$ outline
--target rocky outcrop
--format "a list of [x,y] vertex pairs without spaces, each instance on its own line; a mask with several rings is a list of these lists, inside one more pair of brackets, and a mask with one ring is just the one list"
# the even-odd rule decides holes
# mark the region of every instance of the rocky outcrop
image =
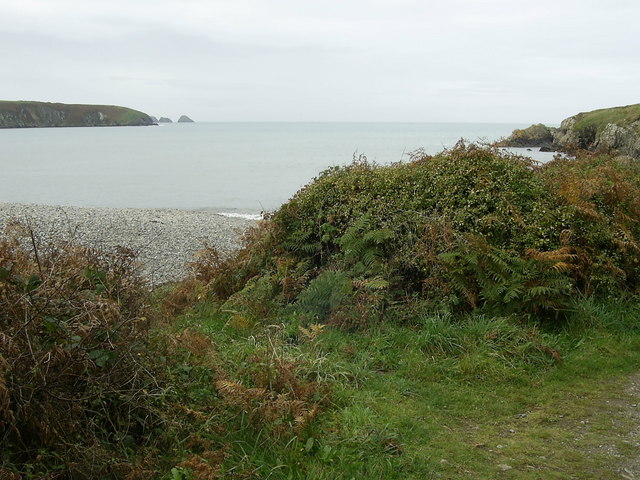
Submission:
[[183,115],[178,119],[178,123],[194,123],[194,120],[185,115]]
[[640,121],[632,123],[628,126],[622,126],[614,124],[607,124],[603,130],[599,133],[594,142],[595,149],[614,150],[622,154],[636,158],[640,158]]
[[627,106],[596,110],[589,112],[583,112],[563,120],[559,128],[547,127],[541,124],[534,125],[522,130],[516,130],[506,139],[498,143],[499,146],[524,147],[540,147],[545,150],[558,151],[571,151],[577,149],[581,149],[625,155],[640,159],[640,104]]
[[161,118],[157,121],[160,123],[173,123],[171,119],[167,117],[159,117]]
[[82,105],[40,102],[12,101],[0,101],[0,128],[26,128],[49,127],[108,126],[140,126],[153,124],[152,119],[144,113],[124,107],[100,105]]
[[503,142],[501,142],[501,146],[518,147],[539,147],[547,149],[553,148],[555,128],[549,127],[542,124],[536,124],[524,129],[517,129],[513,131],[510,137]]

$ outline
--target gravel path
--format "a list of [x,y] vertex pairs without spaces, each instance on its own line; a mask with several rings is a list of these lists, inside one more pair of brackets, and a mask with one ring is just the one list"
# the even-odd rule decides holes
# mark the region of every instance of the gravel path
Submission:
[[67,240],[73,238],[83,245],[99,248],[109,249],[119,245],[128,247],[137,252],[145,273],[154,285],[182,278],[187,272],[186,264],[197,250],[201,249],[204,242],[217,247],[223,252],[229,252],[239,247],[239,235],[256,221],[239,218],[231,218],[207,211],[192,211],[173,209],[93,208],[69,207],[0,203],[0,232],[8,220],[14,218],[31,227],[39,239],[45,242],[56,239]]

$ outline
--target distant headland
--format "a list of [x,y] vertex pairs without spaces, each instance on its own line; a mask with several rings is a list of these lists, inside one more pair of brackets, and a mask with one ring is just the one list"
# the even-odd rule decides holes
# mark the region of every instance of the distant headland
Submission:
[[49,127],[121,126],[145,126],[155,124],[150,116],[142,112],[125,107],[106,105],[67,104],[31,101],[0,101],[0,128],[26,128]]

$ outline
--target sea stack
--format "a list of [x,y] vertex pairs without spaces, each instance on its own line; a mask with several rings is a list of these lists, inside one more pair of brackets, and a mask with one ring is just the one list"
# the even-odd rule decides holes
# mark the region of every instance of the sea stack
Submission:
[[160,123],[173,123],[171,119],[166,117],[162,117],[157,121]]
[[185,115],[183,115],[178,119],[178,123],[194,123],[194,120]]

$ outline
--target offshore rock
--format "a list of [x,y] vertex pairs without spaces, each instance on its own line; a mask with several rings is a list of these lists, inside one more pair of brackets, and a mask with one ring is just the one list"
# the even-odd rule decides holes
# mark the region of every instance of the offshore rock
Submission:
[[185,115],[183,115],[178,119],[178,123],[194,123],[194,120]]

